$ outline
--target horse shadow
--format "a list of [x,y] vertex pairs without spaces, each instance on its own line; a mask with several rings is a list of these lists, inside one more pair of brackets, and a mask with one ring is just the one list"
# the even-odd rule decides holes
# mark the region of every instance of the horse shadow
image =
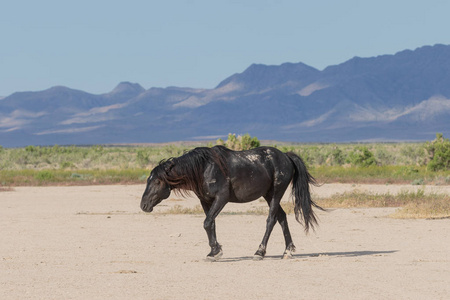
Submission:
[[[351,257],[374,256],[381,256],[391,254],[398,252],[398,250],[383,250],[381,251],[356,251],[334,252],[325,252],[298,254],[294,254],[292,259],[302,259],[318,257]],[[242,261],[253,260],[253,256],[244,256],[240,257],[236,257],[222,258],[217,262],[227,263],[225,262],[237,262]],[[282,259],[283,255],[267,255],[263,260],[275,260]]]

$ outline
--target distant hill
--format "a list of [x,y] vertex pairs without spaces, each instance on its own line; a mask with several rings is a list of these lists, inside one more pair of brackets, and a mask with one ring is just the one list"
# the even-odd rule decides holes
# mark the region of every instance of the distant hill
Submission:
[[138,84],[126,82],[121,83],[109,93],[96,95],[60,86],[37,92],[17,92],[0,100],[0,145],[10,147],[30,145],[130,143],[163,142],[182,140],[214,139],[231,133],[248,133],[261,139],[302,142],[338,142],[359,141],[432,140],[438,131],[450,137],[450,45],[436,45],[398,52],[394,55],[384,55],[368,58],[355,57],[341,64],[328,67],[321,71],[301,63],[287,63],[277,66],[255,64],[250,66],[243,72],[232,75],[221,82],[213,89],[198,89],[175,87],[145,89]]

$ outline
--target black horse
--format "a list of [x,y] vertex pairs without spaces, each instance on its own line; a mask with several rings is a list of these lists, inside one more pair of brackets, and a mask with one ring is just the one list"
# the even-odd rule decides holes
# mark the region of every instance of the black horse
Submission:
[[253,201],[263,196],[270,208],[265,233],[259,248],[254,255],[254,259],[261,259],[265,256],[268,239],[277,220],[281,225],[285,240],[286,248],[283,258],[290,258],[295,249],[288,226],[286,214],[280,205],[280,201],[290,183],[293,183],[292,194],[295,200],[294,210],[297,221],[301,222],[299,218],[303,219],[305,231],[317,224],[317,220],[311,206],[324,210],[313,202],[310,195],[309,184],[316,184],[315,180],[309,173],[301,158],[292,152],[284,153],[273,147],[262,147],[245,151],[233,151],[221,146],[216,146],[211,148],[202,147],[196,148],[179,157],[165,160],[152,170],[148,179],[146,188],[141,200],[141,209],[146,212],[151,212],[154,206],[169,197],[171,190],[194,192],[199,199],[206,215],[204,226],[208,236],[211,252],[207,255],[207,259],[213,261],[219,259],[223,254],[222,249],[216,238],[215,219],[222,209],[228,202],[243,203]]

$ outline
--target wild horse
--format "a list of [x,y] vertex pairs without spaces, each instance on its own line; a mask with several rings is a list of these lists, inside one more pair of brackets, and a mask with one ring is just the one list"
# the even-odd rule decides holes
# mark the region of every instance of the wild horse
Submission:
[[290,258],[295,250],[287,222],[286,214],[279,204],[288,186],[292,181],[292,194],[295,200],[294,212],[297,221],[301,222],[299,218],[303,219],[305,231],[317,224],[317,220],[311,206],[323,209],[311,200],[309,184],[316,184],[315,180],[309,173],[301,158],[292,152],[284,153],[273,147],[262,147],[245,151],[233,151],[221,146],[216,146],[211,148],[199,147],[187,152],[182,156],[161,161],[158,166],[153,169],[147,181],[147,185],[141,201],[141,209],[146,212],[151,212],[155,206],[165,199],[169,197],[171,190],[182,192],[191,191],[199,198],[206,216],[204,224],[212,251],[207,255],[207,259],[213,261],[219,259],[223,254],[222,249],[216,238],[215,219],[220,212],[228,202],[241,203],[250,202],[262,197],[267,201],[269,208],[265,234],[259,247],[255,254],[253,259],[261,259],[265,256],[268,239],[277,220],[281,225],[286,244],[286,248],[283,258]]

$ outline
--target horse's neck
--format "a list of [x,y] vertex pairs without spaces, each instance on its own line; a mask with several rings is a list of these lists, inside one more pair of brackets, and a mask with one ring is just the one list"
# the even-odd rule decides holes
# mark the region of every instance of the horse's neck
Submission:
[[201,169],[196,170],[196,172],[193,172],[193,169],[188,169],[192,167],[185,168],[181,168],[178,166],[176,164],[172,170],[174,185],[173,183],[172,188],[182,195],[188,195],[192,192],[198,196],[201,196],[203,193],[203,170]]

